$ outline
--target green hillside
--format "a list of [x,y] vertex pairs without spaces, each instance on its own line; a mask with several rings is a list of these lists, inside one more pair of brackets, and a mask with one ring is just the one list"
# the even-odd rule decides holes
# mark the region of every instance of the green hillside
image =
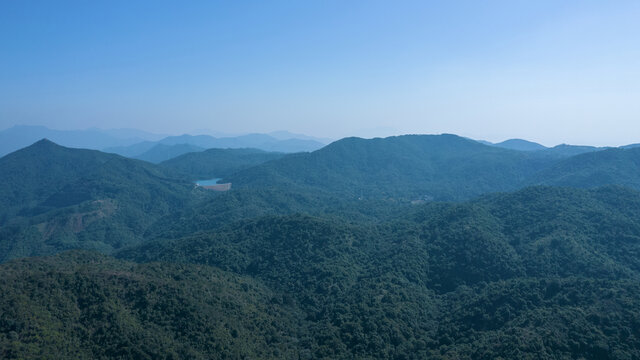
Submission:
[[533,177],[530,181],[532,183],[585,188],[614,184],[640,189],[640,148],[615,148],[581,154],[558,162],[549,168]]
[[562,145],[552,148],[535,151],[518,151],[487,145],[453,135],[407,135],[395,137],[370,139],[348,138],[337,141],[316,152],[292,155],[238,172],[224,178],[236,187],[254,188],[293,188],[316,192],[327,192],[347,198],[392,198],[400,200],[456,201],[469,199],[487,193],[517,190],[529,185],[549,185],[579,187],[596,187],[606,185],[621,185],[640,189],[640,152],[637,148],[623,149],[610,149]]
[[[313,153],[290,155],[252,165],[239,159],[244,155],[275,156],[279,154],[245,151],[208,151],[186,155],[171,168],[94,151],[69,149],[44,141],[0,159],[0,176],[9,186],[1,188],[3,222],[0,227],[0,262],[25,256],[54,254],[69,249],[93,249],[116,258],[83,251],[9,261],[0,266],[0,358],[229,358],[351,359],[355,358],[440,359],[548,358],[553,359],[632,359],[640,357],[640,194],[634,189],[636,149],[600,151],[562,159],[491,147],[451,135],[342,140]],[[219,165],[209,169],[227,169],[235,188],[222,194],[193,186],[193,177],[216,176],[203,166],[213,154]],[[540,178],[555,186],[521,187]],[[462,202],[440,202],[436,199],[468,199]],[[591,187],[611,183],[623,186]]]
[[[370,261],[391,261],[395,257],[409,263],[416,262],[402,271],[411,271],[413,279],[437,291],[449,291],[460,285],[472,285],[479,282],[511,279],[517,277],[560,277],[579,276],[614,279],[638,276],[640,270],[640,193],[617,187],[608,187],[589,191],[548,187],[532,187],[515,193],[494,195],[473,202],[458,204],[431,204],[409,209],[396,220],[391,219],[377,226],[362,222],[350,223],[333,218],[302,215],[270,216],[233,223],[210,232],[197,229],[191,237],[149,243],[121,252],[119,256],[138,261],[157,260],[203,263],[245,273],[257,261],[279,259],[283,264],[267,263],[258,267],[280,274],[291,272],[277,270],[279,266],[293,266],[294,262],[287,260],[289,252],[318,250],[346,257],[345,264],[357,264],[361,258],[370,265]],[[304,264],[325,259],[325,255],[309,254],[310,259],[302,259]],[[265,257],[270,251],[277,253],[273,258]],[[256,271],[262,277],[265,271]]]
[[[613,149],[584,154],[562,160],[488,146],[452,135],[408,136],[368,140],[354,138],[338,141],[316,152],[287,155],[248,149],[223,150],[215,149],[182,155],[158,166],[96,151],[63,148],[45,140],[0,159],[0,180],[9,185],[0,188],[0,261],[22,256],[49,254],[62,250],[75,248],[96,249],[105,253],[152,238],[180,237],[191,232],[211,230],[237,221],[267,215],[282,215],[298,213],[333,217],[351,221],[374,221],[387,218],[409,204],[442,200],[461,200],[492,192],[516,190],[528,184],[541,184],[584,187],[618,184],[640,189],[637,149]],[[217,194],[193,187],[192,180],[221,176],[233,182],[233,191],[223,194]]]
[[296,358],[298,353],[294,339],[299,336],[295,309],[272,302],[273,293],[255,281],[207,267],[187,265],[159,264],[138,265],[124,262],[93,253],[76,251],[48,258],[33,258],[13,261],[0,266],[0,357],[4,359],[160,359]]
[[526,179],[553,162],[550,158],[481,144],[475,141],[452,135],[408,135],[395,137],[370,139],[348,138],[337,141],[315,152],[288,156],[282,159],[241,171],[224,179],[237,186],[254,187],[286,186],[307,187],[339,194],[353,198],[364,197],[396,197],[410,199],[460,200],[470,198],[484,193],[517,189]]
[[192,180],[197,180],[226,177],[236,172],[272,160],[277,160],[286,154],[273,152],[268,152],[256,149],[209,149],[205,151],[188,153],[162,162],[160,166],[185,174]]
[[0,181],[5,185],[0,188],[0,262],[11,258],[55,253],[62,250],[75,248],[96,249],[107,253],[117,248],[141,241],[145,231],[161,218],[197,201],[208,194],[194,187],[191,183],[173,176],[169,171],[144,162],[91,150],[68,149],[43,140],[27,148],[15,152],[0,159]]
[[[612,186],[591,191],[555,188],[536,187],[509,194],[493,195],[468,204],[430,204],[411,209],[397,220],[390,220],[378,226],[350,224],[338,220],[298,215],[267,217],[229,225],[226,230],[200,233],[185,238],[148,243],[120,252],[120,257],[141,262],[158,261],[205,264],[256,279],[289,297],[286,303],[295,304],[312,323],[308,325],[317,335],[313,347],[316,358],[349,358],[353,357],[458,358],[533,357],[537,354],[562,358],[604,358],[633,357],[640,354],[637,344],[640,305],[637,281],[640,277],[640,193]],[[623,198],[626,205],[621,209],[617,205]],[[558,338],[548,335],[556,332],[564,334]]]

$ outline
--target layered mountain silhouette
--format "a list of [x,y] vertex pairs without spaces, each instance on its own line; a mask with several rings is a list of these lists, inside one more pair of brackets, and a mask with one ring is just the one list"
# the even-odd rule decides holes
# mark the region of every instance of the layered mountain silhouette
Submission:
[[0,131],[0,157],[27,146],[43,138],[46,138],[59,144],[74,148],[103,149],[107,147],[120,146],[129,146],[144,141],[153,141],[160,140],[163,136],[132,129],[104,130],[97,129],[79,130],[55,130],[47,128],[43,126],[31,126],[19,125]]
[[[46,138],[56,143],[67,147],[100,150],[133,158],[139,158],[156,163],[162,161],[167,160],[166,156],[175,154],[174,157],[186,152],[185,148],[193,146],[193,150],[213,148],[256,148],[266,151],[286,152],[287,153],[317,150],[332,141],[328,139],[322,139],[304,135],[280,131],[269,134],[250,134],[244,135],[215,137],[207,135],[191,135],[171,136],[150,133],[134,129],[114,129],[106,130],[93,128],[85,130],[56,130],[41,126],[33,126],[19,125],[0,131],[0,157],[29,145],[41,139]],[[144,154],[159,145],[176,146],[171,150],[159,148],[154,153]]]
[[157,164],[158,163],[177,157],[184,154],[198,152],[205,150],[205,148],[193,145],[187,144],[180,144],[172,145],[158,144],[141,154],[134,157],[134,158]]
[[158,145],[165,145],[169,146],[182,145],[189,145],[204,149],[215,148],[227,149],[248,148],[255,148],[265,151],[291,153],[296,152],[304,152],[313,151],[322,148],[325,144],[314,140],[290,138],[281,140],[271,136],[263,134],[249,134],[235,137],[216,138],[208,135],[192,135],[170,136],[155,142],[148,141],[122,147],[114,147],[103,149],[107,152],[115,153],[129,157],[139,157],[146,152]]
[[335,142],[316,152],[289,156],[239,172],[224,179],[237,185],[255,188],[275,185],[308,187],[354,197],[395,197],[416,199],[455,200],[467,199],[484,193],[514,190],[526,186],[539,184],[590,187],[611,184],[625,185],[637,188],[640,174],[637,169],[638,154],[632,149],[611,149],[581,148],[576,156],[567,155],[574,147],[564,146],[534,151],[517,151],[483,144],[453,135],[408,135],[402,136],[368,140],[356,138],[348,138]]

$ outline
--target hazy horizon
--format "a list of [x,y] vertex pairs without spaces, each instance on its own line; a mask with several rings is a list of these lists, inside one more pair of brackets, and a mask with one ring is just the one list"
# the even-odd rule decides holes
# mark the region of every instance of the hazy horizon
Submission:
[[0,4],[0,358],[35,359],[640,359],[640,0],[484,0],[156,1],[10,0]]
[[603,2],[591,1],[489,2],[428,3],[420,1],[384,2],[380,1],[303,3],[285,1],[249,4],[144,2],[116,1],[102,4],[90,3],[6,2],[0,6],[0,44],[4,50],[0,62],[0,129],[18,125],[42,125],[52,129],[133,128],[160,134],[182,134],[204,129],[227,134],[264,133],[282,130],[324,138],[388,136],[411,133],[432,134],[447,133],[494,142],[519,138],[551,146],[563,143],[602,146],[616,146],[640,142],[640,67],[636,64],[640,54],[640,3],[632,1]]
[[[279,133],[289,133],[292,138],[297,138],[306,137],[327,144],[334,141],[349,137],[358,137],[367,139],[376,138],[383,138],[392,136],[413,135],[438,135],[451,134],[482,142],[485,141],[496,144],[510,140],[523,140],[539,144],[549,148],[561,145],[588,146],[607,147],[615,147],[638,144],[640,141],[634,142],[615,144],[601,144],[579,143],[560,142],[551,144],[528,138],[522,138],[512,137],[494,140],[479,138],[475,138],[449,132],[435,133],[390,133],[386,135],[374,135],[377,129],[370,129],[370,134],[356,135],[349,135],[338,138],[333,138],[318,136],[314,134],[293,132],[285,129],[281,129],[264,132],[249,131],[229,133],[216,131],[211,129],[197,129],[190,131],[171,133],[163,133],[134,128],[102,128],[98,127],[78,128],[61,129],[51,128],[44,125],[16,124],[6,128],[0,129],[0,132],[10,129],[15,126],[38,127],[44,127],[50,130],[57,131],[89,131],[93,130],[107,133],[112,132],[142,132],[151,135],[156,135],[158,140],[165,137],[188,135],[194,136],[201,135],[206,135],[218,138],[232,137],[236,137],[253,134],[262,134],[271,135]],[[119,138],[125,139],[128,137],[120,135]]]

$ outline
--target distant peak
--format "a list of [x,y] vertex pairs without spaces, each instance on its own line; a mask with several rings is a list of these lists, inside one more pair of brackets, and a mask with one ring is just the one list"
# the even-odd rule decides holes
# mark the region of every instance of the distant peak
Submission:
[[63,147],[54,142],[46,138],[44,138],[40,140],[25,148],[46,149],[61,148]]
[[538,143],[537,143],[522,139],[514,139],[510,139],[499,143],[493,144],[493,146],[500,147],[513,150],[524,151],[534,151],[547,149],[548,148]]
[[33,144],[35,145],[37,144],[42,145],[46,144],[47,145],[57,145],[57,144],[47,138],[42,138],[42,139],[38,141],[35,143]]
[[56,144],[52,141],[46,138],[42,138],[42,139],[34,143],[33,145],[54,145]]

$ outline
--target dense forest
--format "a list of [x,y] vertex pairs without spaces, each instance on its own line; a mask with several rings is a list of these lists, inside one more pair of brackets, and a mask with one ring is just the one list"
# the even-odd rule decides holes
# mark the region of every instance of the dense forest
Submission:
[[[286,154],[247,149],[213,149],[184,154],[157,164],[89,150],[69,149],[44,140],[0,159],[0,358],[73,358],[208,359],[213,358],[336,359],[373,358],[396,359],[633,359],[640,358],[640,154],[638,149],[537,148],[528,144],[523,150],[488,145],[452,135],[430,136],[413,135],[378,139],[345,138],[314,152]],[[193,180],[218,177],[234,183],[231,191],[218,193],[194,185]]]
[[161,166],[168,168],[181,173],[194,180],[226,177],[234,173],[271,160],[275,160],[284,156],[284,153],[272,152],[268,152],[256,149],[247,148],[241,149],[220,149],[215,148],[200,152],[191,152],[162,161]]

